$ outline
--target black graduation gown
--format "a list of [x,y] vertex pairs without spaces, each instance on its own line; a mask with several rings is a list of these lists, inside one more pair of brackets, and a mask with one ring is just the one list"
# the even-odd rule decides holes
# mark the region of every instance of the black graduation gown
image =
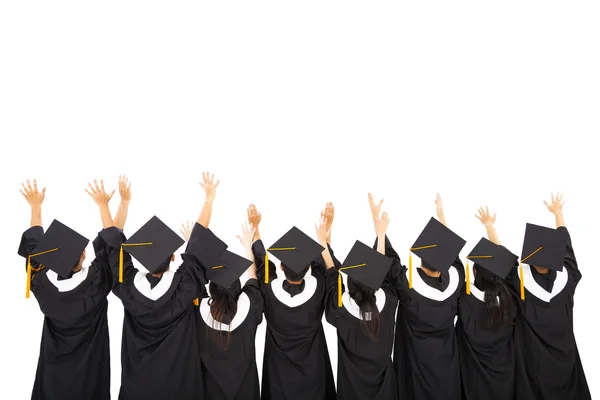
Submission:
[[[567,244],[563,270],[559,272],[552,271],[547,275],[542,275],[527,265],[523,265],[524,272],[525,300],[519,302],[520,310],[515,331],[515,340],[517,355],[516,384],[516,398],[527,400],[563,400],[572,399],[583,400],[592,399],[580,358],[573,330],[573,311],[575,290],[581,278],[570,237],[566,226],[557,229],[565,234]],[[517,270],[510,275],[512,289],[520,294],[520,279]]]
[[[121,355],[122,372],[119,400],[145,399],[168,400],[172,399],[183,400],[201,399],[204,395],[202,382],[198,335],[199,313],[193,301],[202,295],[206,281],[199,264],[194,256],[182,253],[183,262],[176,272],[166,271],[158,285],[151,290],[154,300],[143,294],[135,283],[137,278],[140,289],[149,284],[144,274],[135,269],[128,254],[124,252],[124,276],[122,284],[116,280],[112,291],[124,304],[124,316]],[[120,244],[125,241],[125,236],[116,228],[108,228],[101,237],[106,241],[110,254],[110,262],[114,276],[118,278]]]
[[[110,293],[112,282],[107,253],[95,244],[94,249],[99,250],[90,266],[73,275],[68,279],[61,279],[51,270],[44,268],[33,274],[30,288],[37,300],[44,317],[40,352],[32,395],[32,399],[57,400],[110,400],[110,359],[109,336],[107,317],[107,295]],[[26,258],[32,252],[38,241],[43,235],[43,228],[38,226],[24,231],[18,253]],[[37,269],[41,266],[31,259],[32,267]]]
[[377,341],[372,341],[363,330],[357,306],[353,312],[347,297],[343,302],[342,308],[338,304],[338,272],[335,267],[327,271],[326,320],[337,329],[338,346],[337,391],[337,399],[350,400],[384,400],[397,399],[397,388],[392,359],[392,353],[394,338],[395,316],[398,300],[391,278],[392,274],[388,273],[377,294],[383,300],[377,304],[380,311],[380,331]]
[[511,322],[495,327],[486,327],[487,318],[483,292],[471,282],[471,294],[467,295],[463,290],[460,299],[456,332],[460,357],[463,394],[463,399],[468,400],[514,400],[515,374],[514,323],[517,313],[516,299],[511,295],[509,308]]
[[[200,304],[201,324],[199,329],[203,379],[206,398],[216,400],[260,400],[259,381],[256,362],[255,345],[255,338],[258,325],[262,322],[263,304],[263,299],[256,279],[250,279],[246,283],[238,300],[238,308],[230,323],[219,325],[213,321],[208,304],[208,298],[203,299]],[[224,346],[227,341],[229,331],[229,342],[225,350]]]
[[264,311],[267,324],[263,365],[262,388],[261,398],[265,400],[272,399],[278,400],[335,399],[335,387],[331,365],[322,323],[325,297],[325,284],[324,261],[313,262],[305,278],[305,286],[301,293],[292,296],[283,289],[283,281],[277,278],[275,264],[270,261],[268,266],[270,279],[268,284],[264,283],[265,267],[264,263],[265,249],[262,241],[258,240],[253,245],[254,256],[256,261],[258,282],[265,301]]
[[398,398],[402,400],[461,400],[461,382],[459,356],[454,321],[458,311],[458,303],[465,280],[464,266],[457,258],[448,271],[442,274],[442,282],[437,278],[430,278],[417,268],[413,269],[413,289],[408,288],[408,269],[402,265],[399,257],[386,235],[385,254],[395,260],[391,271],[399,276],[393,277],[399,299],[394,350],[394,365],[398,390]]

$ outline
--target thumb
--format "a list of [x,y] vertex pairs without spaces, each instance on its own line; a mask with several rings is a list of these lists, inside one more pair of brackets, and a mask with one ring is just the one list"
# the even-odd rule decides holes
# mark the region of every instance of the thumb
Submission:
[[116,190],[117,189],[114,189],[109,196],[109,199],[112,198],[112,197],[114,194]]

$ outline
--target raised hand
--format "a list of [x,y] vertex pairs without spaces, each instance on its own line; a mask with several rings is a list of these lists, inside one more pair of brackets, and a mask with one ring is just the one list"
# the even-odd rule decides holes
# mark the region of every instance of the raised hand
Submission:
[[549,204],[546,200],[544,203],[550,212],[554,214],[555,215],[559,213],[562,213],[562,208],[565,203],[565,201],[563,201],[563,198],[562,194],[556,193],[557,194],[552,193],[551,196],[551,200]]
[[193,224],[191,221],[187,221],[181,226],[180,231],[184,238],[185,238],[186,242],[188,242],[190,237],[193,226]]
[[483,225],[487,227],[489,226],[493,226],[496,220],[496,213],[492,216],[487,206],[485,208],[481,207],[478,210],[478,215],[474,215],[482,222]]
[[122,202],[129,202],[131,199],[131,185],[126,175],[121,175],[120,174],[118,183],[119,193]]
[[328,228],[326,219],[322,217],[319,222],[319,223],[315,225],[316,230],[316,234],[319,242],[322,246],[327,247],[327,241],[329,234],[329,228]]
[[27,179],[26,186],[23,182],[21,185],[23,187],[19,190],[28,203],[32,208],[40,208],[45,198],[45,193],[46,189],[45,187],[40,190],[38,188],[36,179],[33,179],[33,186],[29,179]]
[[246,223],[246,224],[242,225],[242,231],[241,235],[237,235],[237,237],[240,241],[246,250],[251,248],[254,235],[255,231],[255,228],[254,228]]
[[446,226],[446,224],[443,207],[442,202],[442,200],[440,194],[438,194],[437,193],[435,202],[436,208],[436,212],[438,219],[442,224]]
[[385,236],[386,233],[389,225],[389,217],[387,213],[388,212],[383,212],[380,217],[375,220],[375,227],[378,238],[380,236]]
[[102,179],[99,186],[96,179],[94,179],[93,184],[88,183],[89,190],[87,189],[83,189],[93,198],[97,205],[101,206],[102,205],[108,205],[109,202],[116,190],[113,190],[109,195],[105,190],[104,183]]
[[373,195],[369,192],[368,195],[369,205],[371,210],[372,216],[374,221],[379,218],[381,211],[382,205],[384,200],[382,199],[377,203],[374,199]]
[[247,210],[248,223],[255,229],[257,229],[261,221],[262,216],[261,215],[257,210],[256,206],[254,204],[250,204]]
[[325,208],[321,213],[321,218],[323,218],[326,224],[328,229],[332,229],[331,228],[334,218],[334,207],[332,203],[328,202],[325,207]]
[[214,173],[204,172],[202,174],[203,182],[200,183],[201,187],[204,189],[207,201],[213,201],[216,195],[216,190],[220,182],[218,179],[215,183]]

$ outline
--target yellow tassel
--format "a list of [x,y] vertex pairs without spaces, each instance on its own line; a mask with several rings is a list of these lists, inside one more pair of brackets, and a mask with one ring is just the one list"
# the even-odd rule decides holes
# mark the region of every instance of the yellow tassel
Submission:
[[31,271],[32,267],[30,261],[30,255],[27,259],[27,272],[26,291],[26,298],[29,298],[30,296],[30,289],[31,275]]
[[524,300],[525,298],[524,283],[524,275],[523,270],[522,263],[521,261],[519,265],[520,281],[520,290],[521,300]]
[[409,289],[412,289],[412,279],[413,275],[412,260],[412,252],[410,252],[409,255],[409,279],[408,286],[409,284]]
[[470,270],[468,262],[468,258],[466,261],[466,294],[470,295],[471,294],[470,287]]
[[268,253],[266,253],[265,256],[265,283],[269,284],[269,266]]
[[122,283],[123,281],[123,247],[122,245],[120,249],[119,260],[119,283]]
[[338,272],[338,307],[342,307],[342,280],[341,273]]
[[195,306],[199,306],[199,299],[197,298],[195,299],[194,299],[193,303]]

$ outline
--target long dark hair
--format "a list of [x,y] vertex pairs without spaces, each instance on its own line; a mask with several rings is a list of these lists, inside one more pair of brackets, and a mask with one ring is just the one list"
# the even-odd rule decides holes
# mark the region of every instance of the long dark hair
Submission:
[[209,285],[209,289],[211,297],[208,302],[212,318],[212,332],[213,340],[225,350],[229,346],[231,333],[230,329],[225,336],[221,330],[221,323],[231,324],[229,318],[237,313],[237,301],[241,292],[241,286],[239,278],[230,289],[226,289],[216,284],[211,281]]
[[484,301],[486,313],[486,328],[497,327],[507,324],[512,324],[511,310],[513,299],[510,291],[505,282],[489,272],[485,269],[474,265],[475,275],[475,283],[484,293]]
[[377,341],[381,326],[380,314],[376,304],[375,291],[350,277],[348,277],[348,291],[350,296],[357,304],[360,310],[360,314],[362,318],[361,325],[366,335],[373,341]]

